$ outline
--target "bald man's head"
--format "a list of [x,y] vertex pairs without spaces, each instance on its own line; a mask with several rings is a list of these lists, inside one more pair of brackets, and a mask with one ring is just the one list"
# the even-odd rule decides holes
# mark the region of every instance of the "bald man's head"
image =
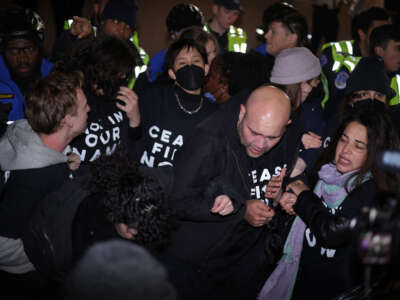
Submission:
[[285,131],[286,127],[290,122],[291,105],[288,96],[281,90],[272,86],[263,86],[253,91],[249,97],[246,104],[241,106],[237,127],[239,136],[242,144],[245,148],[248,155],[255,158],[261,156],[275,146],[281,139]]

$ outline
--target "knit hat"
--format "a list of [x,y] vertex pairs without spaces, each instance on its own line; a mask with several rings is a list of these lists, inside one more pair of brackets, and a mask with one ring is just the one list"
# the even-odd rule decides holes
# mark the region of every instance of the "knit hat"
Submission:
[[137,7],[134,0],[109,0],[105,7],[101,16],[101,20],[112,19],[122,21],[129,25],[132,31],[136,28],[137,14]]
[[381,93],[386,95],[388,100],[394,97],[396,93],[390,86],[390,81],[384,67],[384,63],[382,59],[378,57],[373,56],[363,58],[359,61],[356,67],[350,75],[349,79],[347,81],[347,86],[345,91],[345,95],[349,95],[356,91],[363,90],[373,90]]
[[277,56],[272,70],[270,79],[271,83],[280,84],[294,84],[309,80],[314,78],[321,74],[321,68],[319,60],[311,51],[304,47],[295,47],[293,48],[288,48],[281,51]]
[[224,6],[226,9],[231,10],[236,10],[243,11],[242,5],[240,0],[214,0],[214,2],[215,4]]
[[65,285],[68,300],[73,299],[86,300],[99,299],[106,300],[117,299],[121,300],[136,299],[159,300],[176,300],[176,294],[174,289],[168,280],[166,270],[150,253],[140,246],[130,241],[120,240],[111,240],[98,243],[89,248],[68,277]]

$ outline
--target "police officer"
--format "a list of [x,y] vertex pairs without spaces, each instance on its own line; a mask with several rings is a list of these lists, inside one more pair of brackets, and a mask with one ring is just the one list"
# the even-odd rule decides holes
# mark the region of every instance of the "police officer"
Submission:
[[385,69],[391,81],[391,88],[395,91],[396,95],[389,100],[389,105],[395,105],[399,104],[399,97],[400,75],[398,74],[400,70],[400,29],[399,25],[388,24],[376,28],[372,31],[370,39],[370,47],[371,54],[380,57],[383,61]]
[[136,80],[140,74],[146,72],[149,59],[148,55],[143,48],[140,47],[137,31],[135,31],[137,18],[137,8],[136,1],[124,0],[103,0],[100,6],[100,9],[104,7],[103,11],[99,11],[100,17],[100,24],[99,28],[92,26],[88,20],[84,18],[75,16],[70,20],[65,21],[64,28],[67,31],[57,40],[53,50],[53,61],[57,60],[62,52],[72,43],[77,39],[81,39],[93,33],[95,35],[97,34],[97,30],[103,34],[113,36],[125,40],[130,40],[140,56],[141,62],[135,67],[134,74],[128,85],[131,89],[134,87]]
[[324,109],[324,115],[327,120],[339,111],[339,101],[343,98],[347,80],[357,64],[361,57],[365,57],[369,55],[369,37],[373,29],[379,26],[389,23],[389,17],[385,10],[377,7],[373,7],[354,17],[352,21],[352,35],[355,40],[350,40],[327,43],[322,46],[322,52],[320,59],[322,70],[321,79],[325,94],[321,104]]
[[204,29],[207,31],[212,33],[217,39],[222,52],[230,51],[237,52],[246,53],[247,49],[247,36],[245,31],[241,28],[233,26],[233,25],[237,20],[243,10],[240,0],[215,0],[212,8],[213,16],[209,22],[205,24]]
[[29,94],[36,79],[39,79],[48,75],[53,66],[50,62],[43,58],[43,51],[42,46],[43,38],[44,24],[38,15],[32,11],[20,9],[13,9],[6,12],[1,18],[2,24],[0,40],[0,47],[1,51],[0,62],[0,103],[12,103],[12,109],[9,115],[9,120],[17,120],[25,117],[24,108],[25,103],[24,99]]

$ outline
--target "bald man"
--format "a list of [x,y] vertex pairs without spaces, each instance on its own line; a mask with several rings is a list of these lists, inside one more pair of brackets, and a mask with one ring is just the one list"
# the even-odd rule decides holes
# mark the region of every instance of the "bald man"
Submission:
[[227,296],[231,299],[255,299],[260,284],[262,285],[268,274],[265,263],[264,244],[266,224],[272,219],[274,212],[268,205],[264,197],[265,185],[272,176],[279,176],[282,169],[286,167],[296,151],[287,147],[287,142],[283,138],[290,122],[290,101],[287,95],[278,88],[270,86],[262,86],[243,99],[248,101],[243,104],[235,104],[235,108],[218,112],[199,126],[191,137],[176,155],[174,167],[174,183],[169,200],[179,219],[180,228],[173,234],[171,244],[162,258],[181,299],[197,299],[202,296],[206,299],[225,299],[221,295]]

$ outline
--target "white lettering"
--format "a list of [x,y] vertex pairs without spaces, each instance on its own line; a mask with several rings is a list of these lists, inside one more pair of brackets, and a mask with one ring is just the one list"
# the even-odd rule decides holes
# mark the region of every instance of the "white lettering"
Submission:
[[164,158],[168,158],[169,153],[171,148],[168,146],[167,145],[163,156]]
[[73,147],[72,151],[74,151],[72,152],[80,156],[80,160],[83,161],[85,161],[86,151],[85,149],[82,149],[82,153],[79,153],[78,149],[77,149]]
[[172,163],[167,161],[165,161],[158,163],[158,165],[159,167],[164,166],[171,166],[172,168],[173,164]]
[[85,140],[85,142],[88,147],[92,147],[92,148],[96,146],[98,140],[98,136],[94,134],[90,133],[91,134],[86,135]]
[[152,126],[151,128],[150,126],[149,133],[150,137],[155,138],[153,139],[158,138],[158,134],[160,131],[160,129],[156,126]]
[[172,132],[167,130],[163,130],[161,136],[160,140],[165,143],[169,143],[170,141],[170,137],[172,133]]
[[114,125],[116,124],[114,120],[113,120],[111,116],[109,116],[107,117],[110,122]]
[[334,249],[328,249],[321,247],[321,256],[324,256],[326,254],[327,257],[329,258],[333,258],[335,255],[336,250]]
[[[100,139],[103,144],[107,144],[109,142],[110,138],[110,133],[107,129],[107,131],[101,133],[100,138]],[[106,138],[103,136],[106,135]]]
[[148,151],[144,151],[140,160],[141,165],[142,164],[146,164],[149,167],[153,167],[154,165],[154,156],[149,156],[147,152]]
[[171,157],[172,162],[174,159],[175,154],[177,150],[178,149],[174,149]]
[[151,153],[154,154],[158,152],[162,152],[161,151],[163,147],[163,145],[157,142],[156,141],[153,145],[153,147]]
[[260,178],[260,182],[267,181],[268,181],[272,178],[271,177],[269,170],[265,168],[262,173],[261,177]]
[[254,184],[257,183],[257,172],[258,171],[254,170],[250,172],[252,179],[252,180]]
[[122,122],[123,120],[123,116],[122,111],[117,111],[119,112],[115,112],[113,115],[117,122],[118,123]]
[[119,140],[120,138],[120,128],[118,127],[114,127],[113,130],[113,141]]
[[307,242],[310,247],[314,247],[316,244],[316,239],[308,227],[305,232]]
[[183,147],[183,137],[182,135],[178,135],[175,139],[172,144],[173,146],[177,145],[181,147],[182,145]]
[[91,123],[89,128],[91,129],[89,130],[96,132],[103,128],[103,127],[99,125],[101,124],[95,123]]
[[99,157],[100,157],[101,154],[100,149],[96,149],[93,155],[90,159],[89,161],[91,161],[91,162],[95,160]]
[[113,147],[107,146],[106,147],[106,155],[111,155],[116,150],[117,144],[118,143],[116,143],[111,146]]

